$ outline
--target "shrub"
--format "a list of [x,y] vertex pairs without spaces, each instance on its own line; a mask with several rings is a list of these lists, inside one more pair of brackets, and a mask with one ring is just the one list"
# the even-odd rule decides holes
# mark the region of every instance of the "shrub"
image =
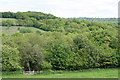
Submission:
[[38,30],[37,29],[36,33],[41,35],[42,33]]
[[27,28],[22,28],[21,30],[20,28],[20,33],[32,33],[32,30],[31,30]]
[[18,27],[18,30],[20,30],[20,27]]
[[51,63],[49,63],[44,61],[41,66],[42,66],[42,70],[50,70],[52,67]]

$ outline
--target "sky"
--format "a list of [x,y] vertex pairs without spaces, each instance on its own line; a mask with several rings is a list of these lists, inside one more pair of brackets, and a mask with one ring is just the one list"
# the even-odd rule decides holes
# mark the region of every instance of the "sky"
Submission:
[[118,17],[118,4],[119,0],[0,0],[0,12],[8,12],[6,11],[16,12],[21,11],[19,12],[34,11],[48,13],[52,14],[58,17],[70,18],[71,17],[86,17],[107,18],[111,18]]

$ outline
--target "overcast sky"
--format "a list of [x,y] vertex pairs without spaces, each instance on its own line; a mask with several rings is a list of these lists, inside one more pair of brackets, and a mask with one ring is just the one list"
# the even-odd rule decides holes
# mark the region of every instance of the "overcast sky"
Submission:
[[50,13],[58,17],[66,17],[64,18],[71,17],[103,17],[101,18],[110,17],[118,17],[118,1],[120,0],[0,0],[0,12],[9,11],[15,12],[22,11],[20,12],[27,11],[35,11],[47,13]]

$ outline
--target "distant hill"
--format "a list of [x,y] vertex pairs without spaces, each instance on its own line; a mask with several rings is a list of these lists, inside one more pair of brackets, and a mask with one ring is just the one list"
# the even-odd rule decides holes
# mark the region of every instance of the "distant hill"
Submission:
[[[94,22],[98,22],[110,24],[118,24],[118,18],[92,18],[82,17],[78,17],[80,18],[76,18],[80,20],[85,20]],[[68,19],[72,19],[74,18],[70,18]]]
[[24,19],[33,18],[38,20],[43,19],[53,19],[57,18],[57,17],[51,14],[48,14],[40,12],[35,12],[29,11],[27,12],[19,12],[15,13],[11,12],[2,12],[2,18],[11,18],[20,19]]

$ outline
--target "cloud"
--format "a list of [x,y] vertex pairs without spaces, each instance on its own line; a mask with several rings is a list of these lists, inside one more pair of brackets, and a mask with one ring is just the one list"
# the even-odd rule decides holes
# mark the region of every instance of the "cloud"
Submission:
[[2,0],[0,4],[0,11],[10,11],[14,12],[21,11],[38,11],[48,13],[50,13],[56,16],[61,17],[118,17],[118,0]]

